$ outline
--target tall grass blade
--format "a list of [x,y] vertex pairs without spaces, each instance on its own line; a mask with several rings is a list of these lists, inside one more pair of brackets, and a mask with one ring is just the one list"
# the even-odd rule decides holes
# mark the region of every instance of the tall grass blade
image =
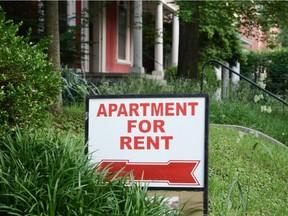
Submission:
[[246,214],[246,205],[243,192],[242,188],[239,182],[237,181],[239,180],[234,180],[232,183],[232,185],[230,187],[227,198],[226,199],[226,205],[229,206],[230,197],[233,190],[235,186],[236,184],[239,192],[240,199],[244,213]]

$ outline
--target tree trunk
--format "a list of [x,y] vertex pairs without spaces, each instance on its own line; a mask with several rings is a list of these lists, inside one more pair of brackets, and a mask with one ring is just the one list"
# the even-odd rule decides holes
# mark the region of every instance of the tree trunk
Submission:
[[199,3],[200,2],[197,1],[193,2],[194,6],[194,11],[192,15],[192,21],[190,22],[186,22],[182,19],[180,17],[180,26],[179,45],[178,68],[178,76],[197,80],[198,78],[198,67],[199,45],[199,20],[200,16],[199,11]]
[[[60,57],[60,49],[59,28],[59,19],[58,4],[58,0],[54,0],[52,1],[47,1],[45,2],[46,12],[46,32],[48,37],[51,37],[52,41],[49,45],[48,48],[48,56],[50,60],[51,58],[53,65],[53,71],[57,71],[61,70]],[[58,99],[56,103],[53,108],[53,111],[58,112],[62,111],[63,107],[62,100],[62,95],[61,92],[58,96]]]

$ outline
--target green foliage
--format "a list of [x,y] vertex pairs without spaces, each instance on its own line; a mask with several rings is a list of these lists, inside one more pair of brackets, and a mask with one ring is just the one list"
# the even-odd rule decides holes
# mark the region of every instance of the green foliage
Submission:
[[93,83],[88,81],[79,74],[78,74],[74,71],[69,70],[69,69],[70,68],[66,67],[62,69],[62,77],[64,81],[64,89],[62,93],[63,99],[63,103],[70,105],[70,104],[75,103],[73,104],[79,103],[77,104],[82,103],[85,101],[85,97],[90,94],[91,95],[95,95],[99,94],[99,90],[98,89]]
[[199,92],[200,87],[198,83],[189,79],[180,78],[173,81],[167,84],[163,84],[156,80],[140,77],[136,77],[130,76],[132,77],[127,77],[116,82],[110,82],[107,80],[103,80],[99,86],[99,91],[103,94],[112,94],[110,95],[119,94],[153,94],[186,93],[194,93]]
[[287,38],[288,32],[288,28],[287,26],[283,26],[285,27],[282,27],[279,35],[277,38],[277,42],[281,44],[282,47],[288,48],[288,36]]
[[287,83],[288,77],[288,48],[278,49],[273,51],[255,52],[251,52],[247,53],[246,61],[241,64],[241,71],[243,74],[253,78],[256,82],[259,76],[259,71],[263,71],[265,68],[268,75],[267,84],[266,88],[276,94],[283,92],[288,92],[288,87]]
[[287,145],[288,145],[288,128],[287,123],[288,115],[287,111],[283,110],[283,107],[274,105],[270,103],[267,104],[272,106],[272,113],[261,112],[261,104],[256,104],[253,102],[248,102],[244,100],[240,101],[235,98],[231,100],[223,101],[211,100],[210,107],[210,123],[226,124],[239,125],[249,127],[261,131]]
[[100,93],[106,95],[112,94],[110,95],[119,94],[156,94],[160,92],[161,92],[164,87],[164,86],[160,85],[157,81],[152,79],[148,79],[136,76],[129,76],[115,82],[110,82],[107,80],[103,80],[100,85],[99,88]]
[[16,132],[14,138],[5,135],[1,144],[0,155],[0,209],[1,215],[6,212],[9,215],[41,215],[45,216],[62,215],[114,215],[121,216],[164,215],[171,216],[179,214],[169,209],[165,206],[161,204],[159,197],[149,198],[147,192],[147,188],[143,188],[132,181],[131,187],[124,186],[129,177],[121,178],[116,178],[107,183],[110,174],[106,170],[99,172],[89,161],[89,156],[83,154],[84,145],[82,139],[76,140],[71,138],[69,134],[65,137],[51,130],[30,130],[22,133]]
[[169,83],[171,83],[177,79],[177,68],[176,66],[172,66],[172,67],[167,68],[165,71],[164,79]]
[[33,120],[37,119],[39,120],[44,117],[46,112],[54,103],[61,90],[61,84],[60,73],[55,71],[51,71],[51,62],[47,60],[47,55],[43,53],[43,49],[48,43],[33,44],[28,42],[28,38],[17,36],[19,25],[15,25],[10,21],[5,20],[4,12],[0,11],[0,87],[0,113],[1,117],[0,122],[0,131],[13,130],[16,124],[22,127],[29,125]]
[[288,172],[287,167],[287,154],[288,148],[270,143],[257,136],[257,133],[247,133],[227,128],[212,126],[210,129],[209,152],[209,198],[210,204],[209,215],[264,215],[287,215],[287,189],[285,186]]
[[217,79],[216,72],[215,74],[215,69],[213,67],[208,65],[205,69],[204,72],[204,81],[203,85],[205,89],[209,92],[215,92],[220,86],[221,81]]
[[200,45],[201,49],[200,56],[200,61],[203,62],[212,59],[224,60],[233,65],[242,58],[242,51],[241,42],[237,32],[233,26],[226,27],[224,26],[220,28],[218,26],[214,26],[210,24],[211,25],[201,26],[200,31]]

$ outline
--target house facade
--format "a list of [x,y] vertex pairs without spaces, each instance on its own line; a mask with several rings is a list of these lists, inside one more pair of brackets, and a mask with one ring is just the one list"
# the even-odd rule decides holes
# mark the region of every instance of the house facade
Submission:
[[[178,16],[176,16],[177,6],[170,0],[149,1],[143,0],[124,1],[118,0],[111,1],[79,0],[66,0],[58,2],[59,10],[60,35],[70,35],[61,41],[61,59],[63,64],[67,64],[72,68],[76,67],[79,72],[86,73],[144,73],[155,74],[160,76],[164,76],[164,68],[177,64],[178,58],[179,24]],[[26,35],[29,28],[31,28],[33,36],[38,37],[36,41],[45,35],[45,2],[42,0],[32,0],[28,1],[1,1],[0,5],[6,13],[7,17],[17,22],[25,20],[20,29],[22,35]]]
[[[81,33],[81,41],[90,43],[82,43],[81,48],[85,54],[81,61],[80,69],[86,73],[143,73],[147,72],[160,76],[164,76],[164,68],[174,65],[176,66],[178,61],[179,25],[179,21],[176,15],[177,10],[177,6],[170,2],[172,0],[150,1],[135,0],[133,1],[101,1],[67,0],[67,24],[70,26],[82,24]],[[154,24],[152,34],[153,41],[147,42],[143,36],[145,29],[145,18],[143,21],[143,17],[150,17]],[[164,44],[164,24],[171,24],[170,38],[171,37],[169,44]],[[148,46],[150,51],[149,61],[143,62],[143,52]],[[170,47],[169,53],[165,52],[164,46]],[[82,13],[88,11],[90,13]]]

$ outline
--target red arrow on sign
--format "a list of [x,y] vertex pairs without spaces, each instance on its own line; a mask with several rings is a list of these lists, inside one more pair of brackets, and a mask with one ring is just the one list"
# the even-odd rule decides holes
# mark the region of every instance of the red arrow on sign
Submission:
[[116,161],[114,160],[102,160],[96,167],[100,167],[100,171],[106,168],[109,172],[114,173],[121,171],[120,173],[117,173],[117,176],[123,176],[132,173],[135,181],[142,181],[161,182],[166,183],[170,185],[200,185],[194,174],[194,170],[195,171],[200,162],[199,160],[186,160],[182,161],[174,160],[166,162],[149,163],[137,162],[129,162],[129,160]]

